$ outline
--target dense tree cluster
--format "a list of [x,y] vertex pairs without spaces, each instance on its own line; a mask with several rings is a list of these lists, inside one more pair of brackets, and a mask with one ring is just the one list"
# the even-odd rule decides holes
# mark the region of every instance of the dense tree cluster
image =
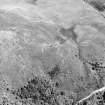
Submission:
[[[11,94],[12,94],[16,97],[18,98],[16,99],[22,100],[20,101],[26,105],[28,104],[26,103],[30,103],[30,104],[34,103],[35,105],[39,104],[37,105],[62,105],[60,104],[67,105],[71,105],[72,102],[73,104],[73,100],[71,99],[68,98],[70,97],[67,97],[64,90],[61,91],[55,87],[54,83],[53,83],[49,80],[44,77],[38,78],[40,77],[35,76],[34,78],[28,81],[26,85],[16,90],[11,90]],[[60,101],[62,100],[63,102]]]

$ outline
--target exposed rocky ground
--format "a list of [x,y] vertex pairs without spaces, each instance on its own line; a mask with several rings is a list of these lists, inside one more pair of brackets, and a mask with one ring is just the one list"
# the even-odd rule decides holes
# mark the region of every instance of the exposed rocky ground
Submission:
[[0,105],[105,105],[105,14],[105,0],[0,0]]

